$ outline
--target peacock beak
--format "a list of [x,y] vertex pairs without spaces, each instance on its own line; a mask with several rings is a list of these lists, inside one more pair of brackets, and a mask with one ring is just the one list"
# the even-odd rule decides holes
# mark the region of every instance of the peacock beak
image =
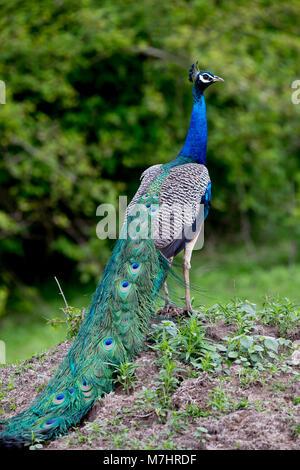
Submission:
[[224,78],[223,80],[222,78],[215,75],[213,78],[214,83],[215,82],[219,81],[224,82]]

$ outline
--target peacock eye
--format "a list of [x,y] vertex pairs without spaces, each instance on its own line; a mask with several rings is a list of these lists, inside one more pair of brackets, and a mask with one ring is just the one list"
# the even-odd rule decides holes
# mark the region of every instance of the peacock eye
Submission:
[[210,80],[211,77],[207,74],[203,74],[203,78],[206,80]]

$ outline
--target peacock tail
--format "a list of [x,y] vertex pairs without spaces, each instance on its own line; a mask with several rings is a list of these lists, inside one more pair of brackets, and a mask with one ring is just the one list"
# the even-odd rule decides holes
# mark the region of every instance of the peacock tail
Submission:
[[[149,326],[149,322],[154,312],[154,301],[167,275],[169,264],[156,247],[151,236],[151,229],[159,203],[159,181],[156,181],[138,201],[127,217],[121,233],[91,301],[78,334],[68,353],[45,389],[26,410],[16,416],[2,422],[2,432],[0,436],[0,444],[7,446],[16,446],[29,445],[34,441],[45,441],[67,432],[70,427],[79,423],[100,396],[113,390],[113,374],[115,367],[125,360],[133,358],[142,347]],[[131,215],[139,207],[139,212]]]

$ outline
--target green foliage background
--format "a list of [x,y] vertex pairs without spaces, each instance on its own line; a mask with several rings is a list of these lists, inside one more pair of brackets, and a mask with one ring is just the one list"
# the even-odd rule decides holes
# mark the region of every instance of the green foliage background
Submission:
[[6,104],[0,107],[0,231],[1,274],[0,309],[4,313],[7,298],[15,285],[33,285],[48,279],[59,272],[65,279],[79,278],[81,282],[96,281],[111,249],[111,241],[99,241],[96,236],[96,207],[103,202],[117,204],[118,196],[126,194],[131,198],[138,186],[141,172],[150,165],[169,161],[176,156],[184,142],[192,106],[191,87],[187,79],[189,64],[198,59],[201,67],[223,77],[226,81],[213,87],[206,93],[209,136],[207,161],[213,184],[212,210],[206,225],[209,236],[206,242],[241,241],[251,248],[266,242],[279,253],[284,253],[284,263],[298,261],[300,204],[299,116],[300,107],[291,102],[292,82],[300,77],[299,1],[190,0],[160,1],[104,0],[46,0],[40,1],[0,0],[0,79],[6,83]]

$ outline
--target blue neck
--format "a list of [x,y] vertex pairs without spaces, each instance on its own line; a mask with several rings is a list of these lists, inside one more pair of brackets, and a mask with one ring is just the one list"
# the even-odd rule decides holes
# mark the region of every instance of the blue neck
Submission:
[[183,147],[178,156],[188,157],[197,163],[206,164],[207,133],[206,107],[203,93],[197,93],[194,87],[193,92],[193,98],[194,102],[193,107],[191,118],[190,125],[185,143]]

